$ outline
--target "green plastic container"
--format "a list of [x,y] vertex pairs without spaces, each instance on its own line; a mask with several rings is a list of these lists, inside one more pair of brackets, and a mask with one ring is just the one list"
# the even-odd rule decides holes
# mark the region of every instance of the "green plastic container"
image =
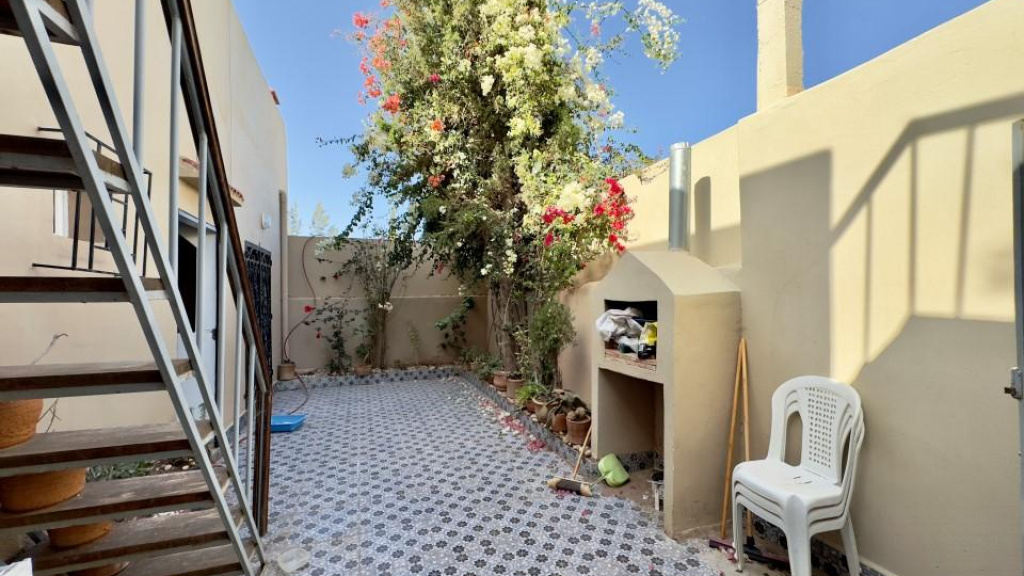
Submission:
[[618,487],[623,485],[629,481],[629,475],[615,454],[609,453],[600,459],[598,463],[598,468],[607,485],[611,487]]

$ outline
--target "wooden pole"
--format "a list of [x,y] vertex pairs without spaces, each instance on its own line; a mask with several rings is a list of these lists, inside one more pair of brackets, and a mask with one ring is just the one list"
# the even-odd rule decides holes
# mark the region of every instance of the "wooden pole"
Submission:
[[724,541],[727,537],[727,525],[729,505],[731,500],[731,482],[738,409],[741,381],[744,340],[741,336],[737,352],[737,359],[734,390],[731,409],[730,429],[728,439],[728,447],[723,489],[723,500],[721,512],[721,537]]
[[[741,339],[740,346],[740,351],[742,375],[743,405],[743,423],[745,455],[745,461],[750,461],[750,442],[749,419],[749,387],[747,357],[747,348],[745,339]],[[749,541],[753,536],[752,516],[749,510],[745,512],[746,522],[746,533]],[[741,543],[734,543],[735,546],[741,546]]]

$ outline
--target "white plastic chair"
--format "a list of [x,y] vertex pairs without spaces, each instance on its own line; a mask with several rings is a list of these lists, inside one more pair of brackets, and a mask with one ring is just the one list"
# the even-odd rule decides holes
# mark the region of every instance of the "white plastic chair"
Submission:
[[[804,376],[787,381],[774,394],[772,400],[772,429],[767,459],[742,463],[735,467],[732,481],[734,542],[737,550],[737,570],[742,571],[745,561],[743,550],[744,534],[743,507],[782,529],[787,537],[792,576],[811,576],[811,537],[822,532],[840,529],[851,576],[860,576],[860,565],[849,507],[856,472],[858,456],[865,433],[860,397],[852,387],[824,377]],[[802,421],[802,453],[799,467],[785,464],[787,424],[793,413],[799,413]],[[845,468],[842,463],[843,451],[849,438]]]

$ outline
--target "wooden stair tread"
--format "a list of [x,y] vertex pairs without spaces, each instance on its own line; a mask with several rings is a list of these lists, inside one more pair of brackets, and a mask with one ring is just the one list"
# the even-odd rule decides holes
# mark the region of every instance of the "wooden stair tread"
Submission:
[[[0,303],[49,302],[122,302],[130,300],[122,278],[115,276],[68,276],[64,277],[42,276],[0,276]],[[145,277],[140,280],[150,299],[165,297],[164,284],[161,278]]]
[[[83,178],[78,173],[69,147],[66,141],[60,138],[4,134],[0,134],[0,185],[35,188],[84,190]],[[95,151],[93,153],[99,167],[108,177],[107,185],[112,185],[118,192],[126,192],[125,171],[118,161]]]
[[[106,428],[102,429],[40,433],[24,443],[0,450],[0,477],[52,469],[92,466],[96,464],[120,461],[159,459],[191,454],[191,447],[180,423]],[[201,439],[208,435],[210,428],[205,422],[198,425]]]
[[[165,387],[159,371],[154,362],[108,362],[102,363],[26,365],[16,366],[0,366],[0,401],[14,398],[42,398],[69,395],[82,395],[159,390]],[[179,359],[172,361],[178,376],[192,371],[189,360]]]
[[224,544],[228,542],[227,531],[215,509],[203,511],[167,514],[117,523],[109,534],[94,542],[70,549],[57,549],[46,545],[32,551],[29,555],[33,560],[33,569],[37,575],[54,574],[129,560],[138,560],[154,556]]
[[119,576],[218,576],[238,574],[242,573],[242,567],[233,547],[229,544],[223,546],[213,547],[195,551],[182,552],[132,563],[125,571],[121,572]]
[[[120,277],[112,276],[72,276],[64,277],[42,276],[0,276],[0,292],[126,292],[123,281]],[[153,291],[165,289],[161,278],[146,277],[141,279],[144,289]]]
[[[0,532],[25,531],[80,524],[106,519],[117,519],[173,511],[202,509],[213,506],[213,500],[200,470],[88,483],[81,494],[63,503],[39,510],[20,513],[0,512]],[[227,473],[222,468],[217,471],[222,489],[227,481]]]
[[[20,36],[22,35],[18,27],[12,10],[10,6],[10,0],[0,0],[0,34]],[[46,3],[50,5],[54,10],[58,14],[68,20],[68,14],[66,8],[61,0],[46,0]],[[78,44],[70,39],[51,32],[49,35],[52,41],[60,43],[71,44]]]

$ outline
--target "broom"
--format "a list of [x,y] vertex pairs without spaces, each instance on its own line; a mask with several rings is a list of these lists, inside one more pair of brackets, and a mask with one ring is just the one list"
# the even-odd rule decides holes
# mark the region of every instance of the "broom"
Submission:
[[552,489],[569,491],[587,497],[592,496],[591,486],[601,481],[603,477],[592,483],[583,482],[576,479],[589,442],[589,440],[593,427],[592,423],[586,434],[576,463],[573,470],[572,478],[553,477],[547,481],[547,485]]

